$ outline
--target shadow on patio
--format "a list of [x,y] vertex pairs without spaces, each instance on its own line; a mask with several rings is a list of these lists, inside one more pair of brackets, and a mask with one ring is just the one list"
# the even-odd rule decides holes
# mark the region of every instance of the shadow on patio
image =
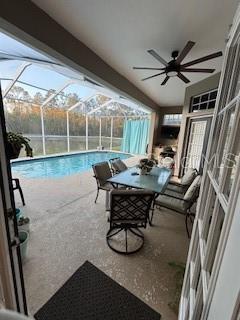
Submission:
[[[168,263],[185,263],[189,242],[187,238],[183,216],[166,209],[156,210],[154,218],[154,226],[144,230],[145,238],[145,244],[141,251],[131,256],[123,256],[115,253],[109,249],[106,243],[106,234],[109,227],[105,212],[105,192],[101,190],[98,201],[95,205],[96,186],[91,169],[83,173],[56,179],[29,179],[21,177],[21,181],[26,201],[26,207],[20,207],[21,202],[18,194],[16,192],[16,203],[31,220],[31,229],[27,259],[23,265],[27,295],[30,312],[34,314],[87,259],[149,305],[162,314],[163,319],[177,319],[176,315],[168,304],[174,303],[176,288],[176,269],[172,268]],[[133,157],[126,160],[127,165],[135,165],[140,157]]]

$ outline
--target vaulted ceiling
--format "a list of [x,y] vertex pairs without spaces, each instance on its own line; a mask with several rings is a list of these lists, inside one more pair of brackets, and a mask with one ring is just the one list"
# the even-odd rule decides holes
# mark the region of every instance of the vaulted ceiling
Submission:
[[[176,50],[181,50],[189,39],[197,43],[183,61],[187,62],[205,55],[224,49],[229,28],[239,0],[120,0],[33,0],[33,2],[47,13],[67,30],[84,43],[117,71],[123,75],[161,106],[183,105],[184,92],[187,85],[177,78],[171,78],[165,86],[160,85],[165,76],[158,77],[142,82],[141,79],[155,73],[150,71],[132,70],[133,66],[163,67],[146,51],[153,48],[167,61],[171,60],[171,51]],[[216,68],[216,72],[221,70],[222,57],[196,65],[196,67],[207,68]],[[192,84],[210,76],[206,74],[186,74],[190,80]]]

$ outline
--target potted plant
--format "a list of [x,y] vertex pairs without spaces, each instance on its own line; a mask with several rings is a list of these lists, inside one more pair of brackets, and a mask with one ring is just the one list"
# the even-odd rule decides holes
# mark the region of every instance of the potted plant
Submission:
[[18,208],[16,208],[15,212],[17,221],[19,221],[19,220],[22,215],[21,210]]
[[19,232],[21,231],[25,231],[29,233],[30,229],[30,219],[27,217],[22,217],[24,216],[20,217],[17,224],[18,224],[18,228]]
[[140,170],[140,174],[143,175],[149,173],[155,164],[156,164],[154,160],[150,160],[150,159],[145,158],[140,160],[138,166],[137,166]]
[[26,156],[32,157],[33,156],[33,152],[31,146],[30,148],[29,141],[30,141],[28,138],[24,137],[20,134],[15,133],[11,132],[8,132],[7,135],[7,144],[6,149],[8,158],[10,159],[14,159],[18,158],[22,147],[24,146],[25,148]]
[[19,233],[20,245],[20,249],[21,255],[23,262],[26,258],[27,254],[27,248],[28,244],[29,236],[28,232],[24,231],[20,231]]

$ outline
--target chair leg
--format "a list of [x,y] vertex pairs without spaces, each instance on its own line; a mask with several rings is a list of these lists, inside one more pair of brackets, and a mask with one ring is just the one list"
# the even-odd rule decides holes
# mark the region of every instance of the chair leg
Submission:
[[152,208],[151,210],[150,208],[151,214],[151,216],[149,213],[149,225],[152,226],[152,222],[154,213],[154,208]]
[[97,194],[95,199],[95,203],[96,203],[99,193],[99,187],[97,190]]
[[143,234],[139,229],[135,229],[135,230],[131,228],[128,229],[128,230],[135,235],[143,239],[144,239],[144,235]]
[[125,229],[125,243],[126,249],[126,253],[128,253],[128,248],[127,235],[127,229]]
[[19,184],[19,191],[23,206],[25,206],[25,202],[23,192],[21,187]]
[[116,235],[122,231],[123,229],[124,228],[121,228],[117,229],[117,231],[113,233],[109,234],[107,234],[107,237],[108,239]]
[[[108,246],[115,252],[121,254],[129,255],[137,252],[143,247],[144,241],[144,235],[138,228],[118,227],[111,227],[107,233],[106,238]],[[125,240],[123,237],[123,241],[126,242],[122,245],[126,248],[122,250],[124,251],[118,250],[120,249],[114,247],[114,242],[112,245],[111,242],[112,238],[116,235],[121,232],[122,230],[125,234]],[[130,232],[139,239],[140,239],[140,245],[138,245],[138,247],[131,251],[129,251],[128,242],[128,231]]]
[[190,239],[190,233],[188,227],[188,223],[189,213],[188,211],[185,217],[185,222],[187,234],[189,239]]

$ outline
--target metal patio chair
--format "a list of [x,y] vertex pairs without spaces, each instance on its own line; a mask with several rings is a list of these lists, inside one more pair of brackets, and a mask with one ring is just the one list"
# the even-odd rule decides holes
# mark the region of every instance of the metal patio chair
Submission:
[[115,188],[115,186],[109,182],[107,182],[108,179],[112,177],[112,173],[110,169],[109,165],[107,161],[102,162],[98,163],[92,165],[92,167],[94,174],[94,178],[96,179],[97,187],[97,194],[95,200],[95,204],[96,202],[99,194],[99,190],[103,190],[108,192],[113,189]]
[[166,189],[166,193],[163,194],[158,196],[155,200],[154,205],[158,207],[164,207],[185,215],[185,222],[188,238],[190,238],[190,234],[188,226],[188,220],[190,220],[192,224],[193,223],[192,219],[195,215],[191,210],[191,209],[193,205],[197,200],[201,183],[201,176],[198,175],[187,190],[185,194],[180,193],[172,191],[168,192]]
[[[110,226],[110,228],[107,234],[106,238],[108,246],[114,251],[118,253],[125,254],[129,254],[134,253],[140,250],[144,243],[144,236],[139,228],[146,228],[149,217],[149,213],[154,197],[154,193],[150,191],[144,190],[123,190],[115,189],[110,192],[110,202],[108,215]],[[122,244],[117,235],[121,236],[121,231],[123,236],[123,249],[117,247]],[[133,248],[129,250],[129,243],[132,239],[135,244]],[[131,238],[128,236],[131,235]]]
[[180,193],[184,194],[195,178],[199,173],[198,173],[197,169],[194,169],[190,168],[182,177],[180,181],[181,182],[170,180],[167,186],[167,190],[169,190]]
[[13,191],[18,190],[22,201],[23,206],[25,206],[25,202],[23,192],[21,187],[20,182],[18,178],[13,178],[12,181]]
[[124,171],[128,169],[128,168],[122,160],[118,157],[117,158],[113,158],[109,160],[110,166],[113,173],[114,174],[116,174]]

